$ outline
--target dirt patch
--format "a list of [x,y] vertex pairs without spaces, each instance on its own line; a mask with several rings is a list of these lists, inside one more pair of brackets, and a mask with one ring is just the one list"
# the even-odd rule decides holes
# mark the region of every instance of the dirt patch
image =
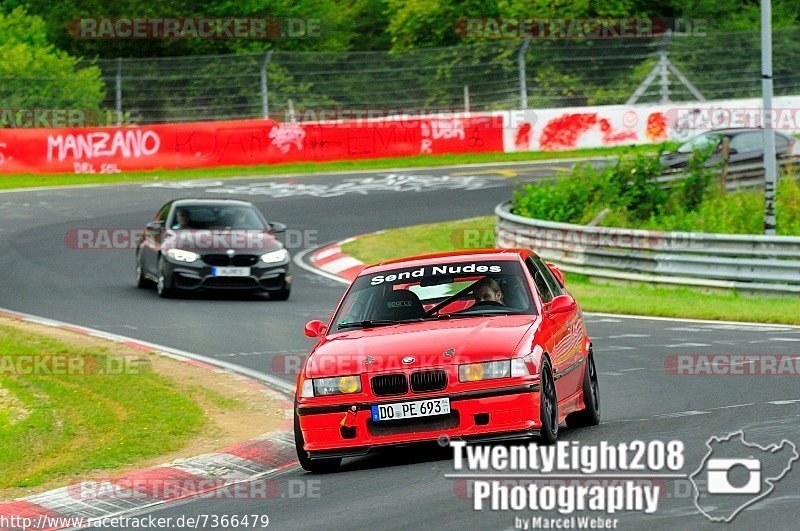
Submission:
[[[0,325],[15,327],[21,330],[49,337],[64,343],[81,347],[92,347],[105,348],[109,355],[119,356],[129,360],[133,358],[148,365],[150,369],[174,382],[174,388],[185,394],[199,405],[208,421],[201,435],[190,440],[181,450],[136,462],[121,468],[110,470],[100,470],[74,477],[67,477],[30,488],[10,488],[0,489],[0,499],[16,498],[74,483],[81,480],[100,478],[123,474],[128,471],[164,464],[180,458],[191,457],[223,448],[275,430],[285,418],[285,413],[277,398],[272,394],[248,385],[248,381],[237,375],[184,363],[159,354],[149,353],[127,345],[89,336],[68,330],[30,323],[0,316]],[[0,386],[0,397],[4,403],[13,405],[13,396]],[[11,408],[12,415],[23,413]]]

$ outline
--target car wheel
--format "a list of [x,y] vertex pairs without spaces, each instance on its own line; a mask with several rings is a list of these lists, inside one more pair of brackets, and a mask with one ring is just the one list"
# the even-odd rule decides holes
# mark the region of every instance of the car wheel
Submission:
[[568,427],[573,428],[593,426],[599,424],[600,418],[600,408],[599,389],[597,373],[592,351],[590,350],[587,358],[586,367],[584,374],[583,388],[584,402],[586,406],[584,410],[568,415],[566,420]]
[[171,279],[165,274],[164,267],[164,258],[160,256],[158,264],[158,279],[156,286],[157,295],[161,298],[171,298],[174,294],[174,290],[171,286]]
[[141,257],[137,252],[136,261],[136,266],[137,288],[144,289],[152,287],[152,282],[144,276],[143,268],[141,262]]
[[271,292],[269,296],[271,300],[283,301],[288,300],[291,291],[290,287],[286,286],[280,290],[273,292]]
[[330,473],[338,471],[341,464],[341,458],[331,458],[313,459],[308,456],[308,452],[304,451],[304,441],[301,429],[299,423],[299,419],[295,411],[294,418],[294,435],[296,451],[300,465],[305,470],[314,473]]
[[540,391],[540,414],[541,426],[539,438],[539,442],[544,445],[554,444],[558,434],[558,406],[554,380],[550,363],[548,359],[544,357],[541,370]]

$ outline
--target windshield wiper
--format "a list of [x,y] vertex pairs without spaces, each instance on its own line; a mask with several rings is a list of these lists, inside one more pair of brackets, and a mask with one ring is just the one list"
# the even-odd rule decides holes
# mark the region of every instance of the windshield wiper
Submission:
[[488,316],[511,315],[524,315],[524,312],[492,311],[488,311],[484,310],[480,312],[469,313],[467,312],[459,313],[439,314],[430,318],[431,319],[441,319],[462,318],[473,317]]
[[365,328],[377,326],[384,326],[402,323],[405,322],[411,322],[409,321],[387,320],[364,320],[362,321],[346,322],[342,322],[337,325],[338,330],[339,329],[360,327]]

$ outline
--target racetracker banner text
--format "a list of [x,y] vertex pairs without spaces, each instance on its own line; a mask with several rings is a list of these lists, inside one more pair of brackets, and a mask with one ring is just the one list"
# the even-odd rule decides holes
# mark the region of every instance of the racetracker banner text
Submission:
[[246,120],[118,127],[81,127],[50,129],[0,129],[0,173],[114,173],[136,170],[199,168],[221,166],[408,156],[426,153],[430,154],[503,151],[503,117],[486,114],[454,115],[437,117],[382,118],[377,120],[283,123],[270,120]]

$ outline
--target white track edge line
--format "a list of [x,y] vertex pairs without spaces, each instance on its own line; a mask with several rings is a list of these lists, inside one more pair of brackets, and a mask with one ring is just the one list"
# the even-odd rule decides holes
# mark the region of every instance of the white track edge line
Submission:
[[183,360],[188,359],[205,363],[219,368],[228,370],[266,383],[277,388],[278,391],[289,394],[294,394],[295,386],[290,383],[268,374],[221,360],[142,340],[91,328],[81,325],[69,323],[0,307],[0,312],[5,312],[23,317],[27,321],[48,326],[57,326],[76,327],[98,337],[120,342],[133,342],[163,353],[173,358]]

